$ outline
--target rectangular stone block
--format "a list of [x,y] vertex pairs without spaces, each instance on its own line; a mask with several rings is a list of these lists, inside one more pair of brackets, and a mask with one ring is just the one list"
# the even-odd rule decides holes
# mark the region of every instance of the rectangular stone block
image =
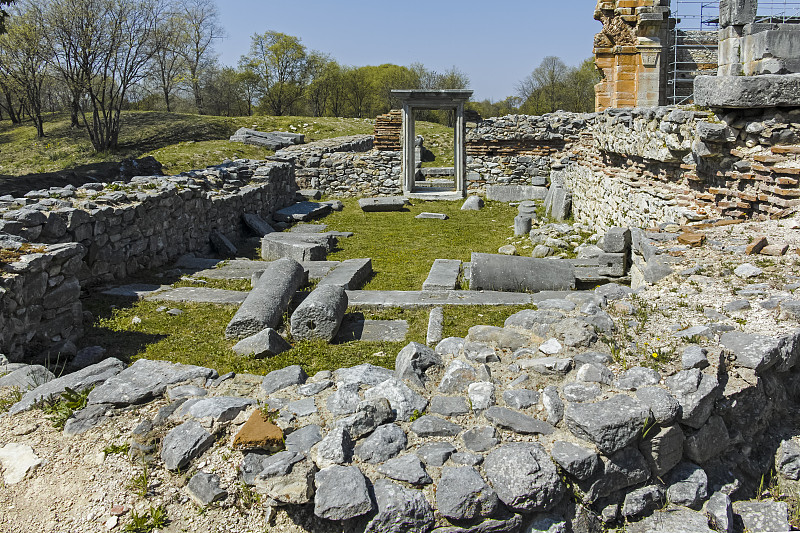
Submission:
[[631,242],[631,233],[629,228],[617,227],[611,227],[606,233],[603,239],[603,251],[610,254],[617,254],[626,253],[630,250]]
[[598,272],[600,275],[614,277],[623,277],[627,272],[627,254],[621,253],[603,253],[598,256],[597,259],[599,265]]
[[423,284],[422,290],[452,290],[457,288],[458,278],[460,272],[461,264],[461,260],[440,259],[436,259],[433,264],[427,278]]
[[547,193],[547,187],[516,185],[490,185],[486,187],[486,199],[491,200],[505,202],[517,202],[527,200],[543,200]]
[[470,290],[491,290],[517,292],[536,292],[548,290],[571,290],[575,288],[575,268],[568,262],[555,259],[542,259],[477,253],[473,253],[471,257],[472,266],[471,271]]

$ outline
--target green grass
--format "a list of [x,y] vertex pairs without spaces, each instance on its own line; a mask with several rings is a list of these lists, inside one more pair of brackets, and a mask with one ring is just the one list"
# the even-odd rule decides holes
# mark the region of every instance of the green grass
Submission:
[[[265,116],[221,117],[159,112],[126,111],[122,115],[122,125],[118,151],[106,153],[94,153],[84,128],[70,128],[68,114],[60,113],[46,114],[44,123],[45,139],[38,139],[34,127],[28,123],[16,127],[8,121],[0,121],[0,176],[17,176],[81,168],[86,165],[152,155],[164,165],[164,174],[173,174],[218,164],[225,159],[245,158],[262,159],[274,153],[264,148],[229,142],[228,138],[241,126],[264,131],[287,131],[306,134],[306,142],[346,135],[373,133],[373,120],[331,117],[281,117]],[[422,121],[416,123],[417,131],[427,139],[426,144],[437,156],[436,166],[452,166],[452,129],[441,125]]]
[[[329,260],[341,260],[353,258],[371,258],[375,275],[364,288],[370,290],[420,290],[435,259],[439,258],[469,261],[471,252],[497,253],[498,248],[508,243],[507,239],[512,233],[510,229],[517,209],[498,202],[488,202],[482,211],[460,211],[461,202],[431,201],[412,200],[413,205],[401,212],[365,213],[359,209],[355,199],[344,200],[345,206],[344,211],[332,213],[323,221],[332,230],[354,232],[353,237],[339,240],[340,250],[328,255]],[[445,221],[433,219],[417,219],[413,217],[423,211],[447,214],[450,218]]]

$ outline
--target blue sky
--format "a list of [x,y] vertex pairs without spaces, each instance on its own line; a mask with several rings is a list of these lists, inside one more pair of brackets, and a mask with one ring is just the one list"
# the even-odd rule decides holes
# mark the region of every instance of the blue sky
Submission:
[[544,56],[557,55],[569,65],[575,65],[592,55],[593,36],[600,30],[600,23],[592,19],[596,0],[506,0],[494,2],[470,0],[443,0],[392,2],[381,0],[342,0],[336,1],[304,0],[216,0],[228,37],[216,45],[223,64],[236,65],[240,56],[247,52],[252,34],[273,30],[300,37],[305,47],[328,53],[342,64],[359,66],[392,63],[402,65],[420,62],[430,69],[442,71],[454,65],[468,75],[477,100],[488,98],[496,101],[513,94],[516,83],[536,67]]

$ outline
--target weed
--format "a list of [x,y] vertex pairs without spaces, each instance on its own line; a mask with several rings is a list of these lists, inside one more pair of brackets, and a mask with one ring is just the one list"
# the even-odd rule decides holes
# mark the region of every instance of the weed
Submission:
[[238,495],[238,501],[243,509],[249,509],[261,503],[261,495],[251,487],[242,481],[239,486],[240,488]]
[[0,413],[3,413],[9,410],[15,403],[19,402],[22,398],[22,393],[18,387],[12,387],[6,398],[0,398]]
[[409,421],[412,422],[413,422],[419,418],[420,418],[421,414],[419,410],[415,409],[411,415],[410,414]]
[[59,398],[49,401],[45,401],[42,407],[43,411],[48,415],[48,419],[55,428],[62,429],[68,419],[72,416],[74,412],[82,409],[86,406],[88,396],[92,389],[90,388],[84,389],[79,392],[66,386],[64,393],[62,392]]
[[142,471],[138,474],[132,477],[127,486],[131,490],[141,498],[145,498],[149,492],[150,482],[149,472],[147,464],[143,462],[142,467]]
[[746,325],[747,321],[747,319],[739,317],[734,317],[733,320],[739,324],[743,326]]
[[130,443],[123,444],[111,444],[107,446],[102,450],[105,456],[116,454],[122,454],[127,455],[130,449]]
[[152,527],[152,529],[160,529],[164,527],[168,524],[168,520],[167,515],[166,508],[163,504],[156,507],[151,506],[149,510],[150,520],[150,524]]
[[156,507],[151,506],[148,511],[141,514],[131,511],[130,520],[123,530],[127,533],[150,533],[157,529],[161,529],[168,525],[169,521],[167,517],[166,507],[163,504]]

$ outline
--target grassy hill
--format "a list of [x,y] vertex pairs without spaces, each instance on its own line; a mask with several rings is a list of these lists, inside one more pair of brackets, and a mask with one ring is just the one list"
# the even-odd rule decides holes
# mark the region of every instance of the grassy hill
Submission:
[[[44,119],[45,139],[37,139],[34,127],[30,125],[14,126],[8,121],[0,121],[0,179],[58,172],[64,170],[86,171],[98,164],[152,155],[163,164],[165,173],[172,174],[217,164],[227,158],[263,158],[273,153],[263,148],[229,142],[228,138],[241,126],[264,131],[289,131],[305,134],[308,141],[347,135],[372,133],[374,121],[370,119],[323,117],[280,117],[266,116],[222,117],[160,112],[130,112],[123,113],[119,149],[109,153],[94,153],[85,130],[70,128],[68,114],[51,114]],[[435,123],[417,122],[416,130],[427,139],[426,144],[437,156],[436,166],[452,165],[452,129]]]

